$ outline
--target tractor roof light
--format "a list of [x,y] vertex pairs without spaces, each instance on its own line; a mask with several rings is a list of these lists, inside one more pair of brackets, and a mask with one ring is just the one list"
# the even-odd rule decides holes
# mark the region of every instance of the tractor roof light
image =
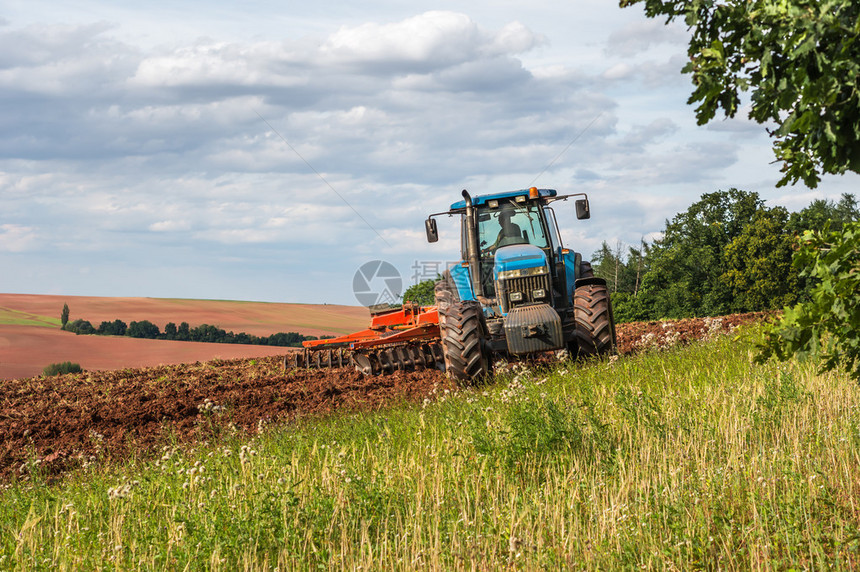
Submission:
[[499,204],[498,200],[489,200],[487,203],[488,207],[493,209],[498,208]]
[[529,190],[529,199],[535,199],[539,198],[539,190],[535,187],[531,187]]
[[527,198],[525,195],[519,195],[515,197],[515,201],[518,203],[522,203],[526,202]]

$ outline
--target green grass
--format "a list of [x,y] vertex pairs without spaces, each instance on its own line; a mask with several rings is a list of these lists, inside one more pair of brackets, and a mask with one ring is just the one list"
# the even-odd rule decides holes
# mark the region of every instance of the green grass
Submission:
[[396,406],[377,413],[341,415],[282,428],[264,428],[256,438],[236,437],[187,450],[166,449],[158,460],[86,471],[58,485],[16,482],[0,493],[0,569],[344,569],[780,569],[860,568],[860,479],[860,390],[844,376],[818,375],[809,363],[752,365],[750,349],[740,341],[724,338],[711,343],[579,367],[566,364],[549,371],[502,373],[494,385],[447,395],[441,393],[422,406]]
[[14,325],[31,326],[58,327],[62,326],[60,318],[53,318],[30,313],[22,312],[2,307],[0,307],[0,325]]

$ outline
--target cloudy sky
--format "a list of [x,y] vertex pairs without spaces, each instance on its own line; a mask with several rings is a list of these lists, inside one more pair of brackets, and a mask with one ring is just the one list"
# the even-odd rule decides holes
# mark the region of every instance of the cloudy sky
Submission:
[[408,284],[458,255],[458,235],[451,221],[440,224],[441,242],[427,245],[422,222],[427,214],[446,210],[465,188],[476,194],[537,186],[590,195],[593,219],[576,222],[572,203],[556,208],[566,245],[590,257],[603,240],[633,244],[660,231],[667,220],[706,193],[731,187],[758,192],[771,203],[798,210],[817,197],[838,199],[841,192],[855,192],[859,176],[827,177],[815,192],[801,187],[774,188],[779,176],[764,127],[739,118],[699,128],[687,100],[690,80],[679,73],[685,58],[686,30],[646,19],[639,8],[622,10],[609,0],[547,1],[543,0],[302,2],[258,0],[247,2],[34,0],[0,3],[0,292],[197,298],[356,304],[352,281],[358,267],[371,260],[393,263]]

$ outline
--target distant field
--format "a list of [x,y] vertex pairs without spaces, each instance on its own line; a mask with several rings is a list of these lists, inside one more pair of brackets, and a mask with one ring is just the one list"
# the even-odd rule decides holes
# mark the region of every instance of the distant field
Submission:
[[184,321],[193,326],[204,324],[217,325],[225,330],[260,335],[291,331],[309,335],[342,334],[365,328],[369,320],[368,309],[358,306],[298,304],[213,300],[90,297],[45,295],[0,294],[0,309],[40,316],[49,316],[57,326],[64,302],[70,309],[70,320],[85,319],[97,327],[101,321],[122,320],[126,322],[148,320],[163,328],[168,321],[178,324]]
[[11,379],[38,375],[47,364],[73,360],[89,371],[204,361],[217,358],[257,357],[286,354],[290,349],[276,347],[165,341],[101,336],[77,336],[59,329],[63,304],[69,304],[71,321],[79,318],[89,320],[96,328],[103,321],[122,320],[126,322],[148,320],[163,328],[168,321],[178,324],[184,321],[194,326],[208,323],[230,331],[261,335],[292,331],[307,335],[337,335],[366,328],[369,318],[367,308],[336,305],[319,305],[229,301],[140,298],[117,298],[8,294],[0,294],[0,379]]
[[0,325],[42,326],[47,327],[59,327],[61,324],[61,319],[18,311],[0,307]]

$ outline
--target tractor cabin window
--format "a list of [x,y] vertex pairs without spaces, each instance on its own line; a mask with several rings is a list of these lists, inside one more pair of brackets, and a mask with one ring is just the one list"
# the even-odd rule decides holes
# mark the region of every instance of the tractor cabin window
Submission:
[[480,208],[478,216],[478,225],[479,245],[483,254],[488,255],[494,253],[496,249],[509,245],[524,244],[530,244],[542,248],[548,248],[547,238],[542,223],[538,205],[532,204],[517,204],[511,201],[493,209],[484,207]]

